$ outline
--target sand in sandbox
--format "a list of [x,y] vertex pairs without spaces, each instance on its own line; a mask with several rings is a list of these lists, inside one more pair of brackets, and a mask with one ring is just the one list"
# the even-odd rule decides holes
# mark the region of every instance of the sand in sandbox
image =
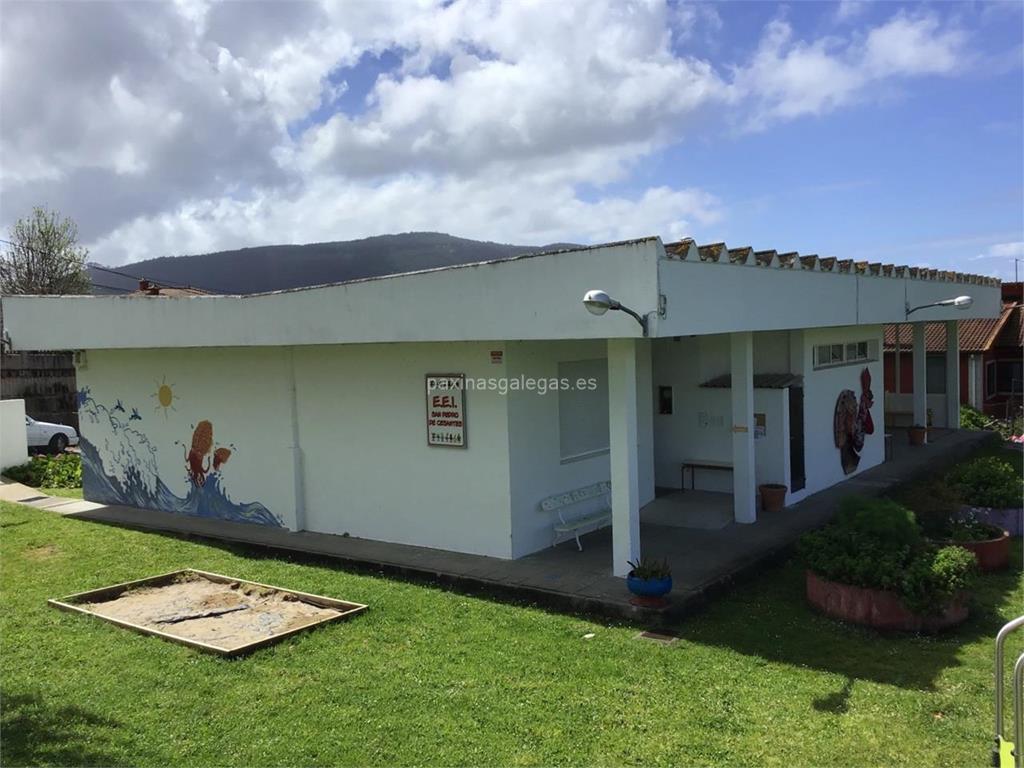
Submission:
[[103,617],[125,621],[164,633],[226,649],[234,648],[294,629],[340,616],[343,612],[307,603],[292,594],[243,582],[219,583],[197,575],[162,585],[132,589],[106,600],[78,603],[80,607]]

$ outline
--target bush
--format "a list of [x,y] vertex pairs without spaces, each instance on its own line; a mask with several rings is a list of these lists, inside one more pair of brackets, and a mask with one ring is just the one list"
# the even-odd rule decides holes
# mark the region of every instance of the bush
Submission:
[[4,470],[4,474],[12,480],[34,487],[55,488],[82,488],[81,460],[79,454],[61,454],[56,456],[35,456],[27,463]]
[[915,483],[898,493],[897,500],[912,511],[925,536],[932,538],[950,539],[950,527],[953,520],[957,519],[964,503],[963,498],[958,490],[942,479],[935,478],[930,480]]
[[937,550],[923,538],[912,511],[891,500],[852,497],[844,500],[834,521],[823,529],[805,534],[799,542],[799,553],[807,568],[828,580],[851,585],[897,592],[910,610],[923,613],[937,612],[957,592],[966,588],[976,567],[974,555],[959,547],[949,547]]
[[971,406],[962,404],[960,407],[960,425],[962,429],[979,430],[984,430],[991,428],[992,420],[981,412]]
[[949,546],[937,549],[927,548],[909,562],[899,591],[902,601],[912,611],[923,614],[938,613],[955,595],[968,589],[977,570],[977,561],[973,553],[960,546]]
[[966,503],[975,506],[1002,508],[1017,508],[1022,506],[1022,489],[1021,480],[1010,463],[997,457],[989,456],[973,460],[956,468],[948,478],[951,485],[957,489]]

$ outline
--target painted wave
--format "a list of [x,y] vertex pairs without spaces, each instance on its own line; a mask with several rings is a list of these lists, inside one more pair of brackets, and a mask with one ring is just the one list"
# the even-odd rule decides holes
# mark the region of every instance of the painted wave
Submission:
[[[90,439],[82,437],[80,443],[83,468],[84,497],[97,502],[152,509],[201,517],[283,527],[283,521],[259,502],[241,503],[231,501],[222,485],[220,472],[211,472],[202,486],[191,485],[188,494],[183,498],[173,493],[158,475],[156,467],[156,451],[145,434],[129,425],[104,406],[97,404],[87,393],[80,395],[80,415],[90,423]],[[101,442],[107,460],[93,441]]]

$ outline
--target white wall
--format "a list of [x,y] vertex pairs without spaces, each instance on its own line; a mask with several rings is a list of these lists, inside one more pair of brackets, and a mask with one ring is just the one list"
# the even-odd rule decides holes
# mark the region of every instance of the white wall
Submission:
[[0,472],[9,467],[16,466],[28,460],[24,400],[19,399],[0,400]]
[[[654,414],[654,463],[656,484],[661,487],[680,488],[682,481],[680,464],[684,460],[732,462],[732,409],[729,389],[699,387],[707,380],[730,372],[728,334],[656,340],[653,345],[653,387],[672,386],[674,398],[673,415]],[[766,414],[766,437],[755,441],[755,479],[757,483],[779,482],[788,484],[788,393],[784,390],[754,389],[754,411]],[[784,332],[754,333],[753,343],[754,373],[789,373],[789,335]],[[697,489],[732,493],[732,472],[713,470],[697,470],[694,484]],[[686,487],[691,487],[691,476],[687,470]]]
[[816,326],[836,326],[905,322],[905,302],[917,306],[965,294],[975,298],[970,309],[940,308],[929,309],[929,321],[999,316],[1000,304],[1000,286],[961,283],[939,280],[900,278],[808,270],[671,259],[658,261],[659,289],[667,298],[666,316],[655,320],[653,335],[660,336],[788,329]]
[[470,378],[506,376],[506,363],[492,364],[490,351],[505,351],[504,343],[452,343],[448,344],[382,344],[295,348],[295,359],[300,443],[303,447],[305,527],[310,530],[508,558],[512,555],[512,535],[509,508],[509,442],[506,397],[495,391],[467,391],[465,395],[467,448],[428,446],[426,435],[425,375],[432,373],[463,373]]
[[[202,419],[212,423],[214,445],[229,448],[232,453],[221,474],[223,487],[234,503],[260,502],[288,527],[295,528],[294,455],[291,425],[286,351],[279,348],[241,349],[89,350],[78,367],[77,378],[80,391],[87,391],[92,402],[80,407],[80,430],[83,438],[96,447],[104,461],[105,474],[124,481],[130,468],[142,472],[145,483],[157,476],[177,498],[187,497],[191,488],[184,458],[192,443],[193,431]],[[156,395],[163,384],[169,386],[174,396],[168,409],[160,406]],[[91,487],[85,482],[87,499]],[[133,409],[140,418],[132,418]]]
[[[883,365],[881,359],[872,362],[814,370],[812,364],[812,351],[815,345],[870,340],[875,340],[879,351],[882,347],[882,326],[860,326],[826,329],[807,329],[803,330],[804,390],[805,396],[804,409],[805,461],[807,484],[804,492],[791,495],[794,500],[823,489],[881,463],[884,459],[884,438]],[[874,405],[871,409],[875,430],[873,435],[866,436],[858,468],[854,473],[846,476],[841,465],[839,449],[835,446],[834,417],[837,398],[842,390],[851,389],[859,400],[861,393],[860,375],[865,366],[871,373]]]

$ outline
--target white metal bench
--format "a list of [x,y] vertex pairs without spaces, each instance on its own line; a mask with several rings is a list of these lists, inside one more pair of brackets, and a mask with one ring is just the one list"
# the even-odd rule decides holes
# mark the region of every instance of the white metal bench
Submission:
[[[543,499],[540,503],[541,509],[546,512],[555,512],[559,521],[553,525],[553,547],[565,539],[574,538],[580,551],[582,550],[580,535],[603,527],[611,522],[611,484],[609,480],[597,483]],[[606,502],[600,509],[576,516],[572,516],[572,507],[582,502],[604,496]]]

